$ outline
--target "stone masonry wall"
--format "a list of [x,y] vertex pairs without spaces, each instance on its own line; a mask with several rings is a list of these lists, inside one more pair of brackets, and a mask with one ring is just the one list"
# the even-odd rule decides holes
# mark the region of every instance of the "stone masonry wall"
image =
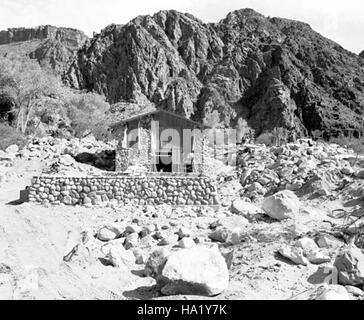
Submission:
[[143,166],[149,169],[150,164],[151,160],[149,159],[150,157],[150,130],[144,128],[140,128],[140,136],[139,138],[141,142],[138,146],[138,143],[134,144],[133,146],[129,148],[129,152],[128,157],[129,165],[138,165]]
[[55,204],[78,205],[100,205],[104,203],[112,202],[122,204],[156,205],[158,204],[181,205],[217,205],[217,200],[216,189],[213,182],[207,177],[169,177],[165,176],[149,177],[136,177],[126,176],[104,177],[71,177],[42,176],[38,177],[34,177],[29,192],[29,201],[34,202]]
[[120,143],[117,147],[116,153],[115,164],[115,171],[118,172],[122,172],[126,171],[129,165],[129,149],[127,148],[122,148]]

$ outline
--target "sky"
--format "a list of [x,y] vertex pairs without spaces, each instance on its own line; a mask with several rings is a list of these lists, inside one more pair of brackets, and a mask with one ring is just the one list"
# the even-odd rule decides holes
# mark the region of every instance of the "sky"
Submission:
[[231,11],[244,8],[251,8],[266,16],[287,18],[302,21],[310,24],[312,28],[324,36],[333,40],[349,50],[358,53],[364,50],[364,0],[358,0],[229,0],[88,0],[0,0],[0,31],[13,27],[31,27],[48,24],[58,26],[75,28],[84,31],[87,35],[92,36],[93,32],[98,32],[109,24],[124,24],[139,15],[153,14],[161,10],[172,9],[190,13],[205,22],[217,22],[224,18]]

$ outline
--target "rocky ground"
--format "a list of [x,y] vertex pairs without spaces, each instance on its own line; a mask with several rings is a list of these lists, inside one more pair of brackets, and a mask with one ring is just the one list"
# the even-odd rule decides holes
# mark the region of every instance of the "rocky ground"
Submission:
[[208,160],[208,174],[216,178],[222,205],[211,207],[180,207],[158,206],[122,207],[115,204],[94,207],[37,205],[19,201],[19,191],[29,185],[32,176],[43,172],[70,175],[101,174],[102,170],[75,161],[73,157],[84,152],[95,153],[112,148],[112,143],[106,145],[91,139],[66,141],[45,138],[36,139],[23,150],[13,146],[0,153],[0,258],[0,299],[248,299],[351,299],[362,300],[364,296],[363,214],[364,202],[364,158],[343,147],[305,140],[279,147],[268,147],[260,145],[246,145],[239,147],[236,168],[227,167],[215,160]]

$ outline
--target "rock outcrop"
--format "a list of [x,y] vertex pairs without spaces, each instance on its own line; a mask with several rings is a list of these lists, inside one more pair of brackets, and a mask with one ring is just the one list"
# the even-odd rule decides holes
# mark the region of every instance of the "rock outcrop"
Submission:
[[5,31],[0,31],[0,45],[8,44],[11,43],[28,41],[35,40],[44,40],[48,39],[61,41],[69,47],[80,48],[84,44],[88,37],[82,32],[76,29],[66,28],[59,28],[49,25],[32,28],[10,28]]
[[[83,33],[77,30],[47,26],[31,29],[19,28],[0,32],[0,54],[12,50],[25,50],[27,55],[51,66],[60,74],[65,83],[72,87],[104,94],[111,104],[123,102],[157,106],[212,125],[221,125],[227,127],[239,127],[246,121],[257,135],[281,127],[300,136],[320,130],[324,137],[353,134],[358,135],[363,126],[364,76],[364,62],[357,55],[346,50],[336,43],[323,37],[304,23],[286,19],[266,17],[250,9],[243,9],[229,13],[226,18],[217,23],[205,23],[189,14],[183,14],[176,11],[161,11],[153,15],[139,16],[124,25],[110,25],[89,40]],[[22,42],[25,48],[21,49]]]
[[79,51],[78,62],[71,67],[69,81],[76,88],[92,90],[105,94],[111,102],[125,101],[152,102],[160,108],[166,108],[196,119],[216,124],[218,122],[226,126],[234,126],[244,118],[257,134],[280,126],[303,135],[316,129],[325,131],[326,137],[360,129],[360,120],[363,115],[363,100],[364,66],[356,54],[347,51],[334,42],[323,37],[304,23],[278,18],[268,18],[250,9],[244,9],[229,13],[227,17],[218,23],[207,24],[190,15],[172,11],[162,11],[152,16],[139,16],[125,25],[110,25],[92,39],[90,45]]
[[29,56],[30,58],[35,59],[42,65],[46,65],[52,67],[61,77],[67,84],[69,76],[68,71],[75,60],[77,53],[85,44],[88,38],[83,32],[76,29],[68,28],[60,28],[47,25],[33,28],[14,28],[4,31],[0,31],[0,55],[12,52],[17,54]]

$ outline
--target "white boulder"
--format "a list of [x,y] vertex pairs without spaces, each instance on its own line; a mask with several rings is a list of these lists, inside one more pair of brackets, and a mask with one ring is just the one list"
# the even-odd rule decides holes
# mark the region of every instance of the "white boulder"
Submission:
[[339,283],[346,285],[350,285],[355,286],[364,284],[364,255],[361,250],[354,245],[349,245],[337,256],[334,264],[338,271]]
[[6,153],[14,154],[18,152],[19,151],[19,147],[16,145],[12,145],[8,147],[5,150]]
[[163,286],[161,290],[163,294],[168,295],[187,294],[198,295],[215,296],[221,293],[228,287],[229,277],[228,268],[224,258],[218,250],[210,249],[200,246],[192,248],[180,250],[171,254],[168,258],[162,270],[159,283]]
[[286,219],[291,218],[298,214],[300,207],[300,202],[297,196],[291,191],[287,190],[283,190],[265,199],[262,206],[267,215],[274,219],[278,220],[282,220]]
[[294,247],[289,247],[287,246],[280,249],[279,252],[282,256],[288,259],[294,263],[298,265],[305,265],[305,266],[309,264],[309,262],[303,253],[303,249],[302,248]]
[[295,242],[295,246],[296,246],[303,249],[304,254],[308,254],[319,249],[317,245],[313,239],[306,237],[300,239]]
[[319,250],[315,250],[310,252],[306,255],[306,256],[309,261],[314,264],[319,264],[326,263],[331,261],[331,258],[326,254]]
[[109,227],[103,227],[98,231],[97,238],[102,241],[109,241],[114,239],[118,236],[117,235],[112,229],[111,231]]
[[179,241],[179,247],[182,248],[191,248],[197,245],[196,244],[192,239],[193,238],[184,238]]
[[233,216],[231,217],[226,217],[222,218],[215,223],[216,229],[209,234],[209,238],[215,241],[224,243],[228,243],[237,244],[241,242],[241,239],[245,233],[244,227],[249,224],[249,221],[245,218],[241,216]]
[[123,247],[119,246],[112,246],[109,251],[107,258],[114,267],[128,267],[132,266],[135,262],[135,257],[132,251],[123,249]]
[[232,212],[242,216],[249,219],[253,217],[258,214],[263,212],[263,210],[253,204],[240,199],[237,199],[232,202],[231,209]]
[[351,300],[351,299],[347,291],[344,286],[338,285],[327,285],[320,289],[318,294],[315,300]]

